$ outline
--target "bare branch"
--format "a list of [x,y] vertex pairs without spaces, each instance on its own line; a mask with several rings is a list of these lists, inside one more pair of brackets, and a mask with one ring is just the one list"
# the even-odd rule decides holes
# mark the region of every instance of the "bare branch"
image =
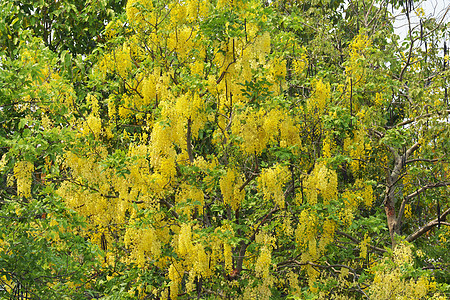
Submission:
[[[439,223],[443,225],[450,226],[450,223],[446,222],[438,222],[438,220],[437,218],[429,222],[424,226],[406,238],[406,241],[411,242],[412,242],[433,228],[433,227],[438,225]],[[441,219],[444,219],[450,212],[450,208],[445,211],[445,212],[441,214]]]
[[241,191],[258,175],[256,174],[251,174],[245,182],[239,187],[239,191]]
[[415,162],[425,162],[432,163],[440,161],[440,159],[425,159],[417,158],[419,159],[414,159],[408,160],[404,163],[407,164]]
[[[367,21],[369,17],[369,15],[374,5],[375,1],[376,0],[373,0],[371,4],[370,5],[369,9],[367,9],[367,12],[364,17],[364,21],[365,27],[369,27],[367,26],[369,25]],[[380,6],[380,8],[379,11],[381,8]],[[372,20],[373,22],[373,19]]]
[[293,265],[296,266],[302,266],[309,265],[316,268],[325,269],[330,269],[334,272],[336,273],[340,273],[341,272],[335,269],[338,268],[345,268],[349,270],[349,275],[350,273],[353,277],[353,281],[356,285],[358,291],[362,293],[368,299],[369,299],[368,295],[362,289],[357,281],[360,275],[356,272],[356,270],[349,266],[341,264],[336,264],[332,265],[327,262],[326,261],[327,265],[323,265],[315,263],[310,261],[302,262],[295,259],[293,259],[285,262],[283,262],[277,265],[278,268],[285,266]]
[[442,115],[446,114],[450,114],[450,110],[444,110],[444,111],[432,113],[429,113],[415,117],[415,118],[404,121],[392,127],[394,128],[404,126],[415,122],[421,119],[427,118],[432,116],[435,115],[441,116]]
[[420,188],[414,192],[404,197],[404,198],[400,206],[398,214],[398,223],[401,223],[402,218],[404,214],[405,207],[411,198],[415,197],[426,190],[429,189],[442,187],[450,185],[450,182],[441,182],[433,184],[429,184]]
[[446,186],[450,185],[450,182],[437,182],[439,183],[429,184],[428,184],[424,186],[412,193],[406,196],[405,197],[406,201],[414,197],[428,189],[437,188]]
[[258,169],[259,169],[258,163],[258,159],[256,153],[255,156],[255,169],[243,184],[239,187],[239,191],[242,191],[253,179],[259,175]]
[[385,134],[379,131],[372,128],[370,129],[369,130],[369,134],[375,135],[376,137],[381,139],[382,138],[386,135]]
[[422,36],[419,36],[413,39],[412,36],[411,22],[410,19],[409,14],[406,14],[408,20],[409,32],[409,36],[411,43],[409,48],[407,60],[404,67],[402,69],[399,76],[399,81],[402,81],[403,79],[404,74],[407,68],[411,65],[412,51],[414,47],[414,43],[418,40],[432,34],[435,31],[441,26],[446,16],[450,9],[450,5],[445,11],[445,12],[438,24],[432,29],[428,32]]
[[[360,244],[361,242],[361,241],[344,232],[338,231],[336,231],[337,234],[345,237],[349,239],[354,243],[356,244]],[[374,250],[382,252],[386,252],[386,250],[382,248],[381,248],[368,244],[368,248],[369,247]]]
[[187,150],[190,163],[193,164],[194,160],[193,151],[192,152],[191,135],[191,124],[192,122],[190,116],[187,123],[187,131],[186,138]]
[[415,144],[410,147],[410,148],[406,150],[405,156],[405,160],[416,150],[420,147],[420,143],[418,142],[415,143]]
[[409,37],[410,41],[411,41],[408,53],[407,60],[405,64],[400,73],[399,77],[399,81],[402,81],[403,79],[404,74],[406,70],[410,65],[414,46],[415,39],[412,38],[411,20],[410,19],[409,13],[407,11],[406,15],[408,23],[409,31],[408,29]]

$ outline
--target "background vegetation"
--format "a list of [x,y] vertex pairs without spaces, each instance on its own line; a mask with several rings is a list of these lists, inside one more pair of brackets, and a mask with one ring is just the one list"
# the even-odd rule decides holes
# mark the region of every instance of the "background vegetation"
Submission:
[[[428,16],[417,2],[399,0],[311,1],[241,1],[79,0],[31,1],[3,1],[0,5],[0,268],[0,299],[203,299],[447,299],[449,295],[449,167],[450,135],[448,97],[448,63],[446,9],[440,15]],[[394,32],[392,9],[400,9],[407,19],[408,33],[404,41]],[[410,21],[413,15],[420,21],[417,25]]]

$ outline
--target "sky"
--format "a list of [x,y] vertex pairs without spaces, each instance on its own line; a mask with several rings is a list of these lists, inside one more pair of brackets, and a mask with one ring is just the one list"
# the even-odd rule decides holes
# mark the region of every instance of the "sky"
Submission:
[[[414,8],[416,11],[419,7],[423,8],[426,17],[435,17],[437,21],[444,18],[444,22],[450,22],[450,0],[425,0],[423,1],[414,1]],[[408,33],[408,26],[406,17],[405,13],[398,10],[394,11],[395,21],[394,26],[397,33],[402,39],[405,38]],[[414,11],[410,14],[413,26],[419,26],[419,19]],[[450,32],[447,37],[447,44],[449,44]]]

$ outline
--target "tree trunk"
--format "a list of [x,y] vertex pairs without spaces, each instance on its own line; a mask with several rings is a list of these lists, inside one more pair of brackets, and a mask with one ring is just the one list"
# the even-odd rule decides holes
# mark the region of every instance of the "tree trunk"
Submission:
[[387,218],[387,222],[389,230],[389,232],[391,240],[392,248],[396,247],[395,246],[395,235],[400,233],[399,232],[399,228],[395,211],[395,202],[393,197],[392,199],[388,193],[385,197],[384,207]]

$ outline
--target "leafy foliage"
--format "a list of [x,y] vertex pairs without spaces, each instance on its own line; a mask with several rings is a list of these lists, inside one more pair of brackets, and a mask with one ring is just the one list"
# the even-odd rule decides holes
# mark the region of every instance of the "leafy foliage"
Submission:
[[395,6],[405,5],[406,17],[415,12],[424,24],[419,31],[412,29],[404,42],[393,31],[391,15],[384,2],[353,1],[345,6],[342,1],[188,1],[130,0],[126,2],[89,1],[86,6],[78,1],[2,3],[0,89],[1,109],[1,193],[0,282],[4,299],[24,292],[37,299],[156,299],[219,298],[364,299],[444,299],[448,294],[448,198],[450,182],[448,170],[448,140],[447,57],[442,57],[439,46],[449,25],[426,17],[419,8],[414,12],[407,1],[392,1]]

